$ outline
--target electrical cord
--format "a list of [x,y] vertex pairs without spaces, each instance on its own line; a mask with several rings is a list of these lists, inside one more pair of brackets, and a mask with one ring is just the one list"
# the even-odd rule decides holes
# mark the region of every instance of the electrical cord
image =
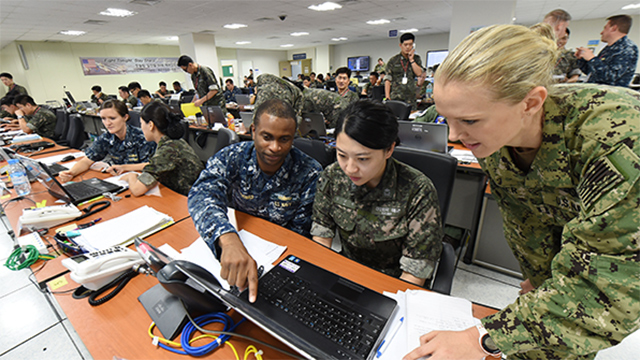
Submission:
[[36,247],[32,245],[25,245],[27,246],[15,248],[6,261],[4,265],[11,270],[16,271],[24,269],[31,266],[40,259],[45,260],[50,260],[56,258],[49,255],[41,255],[38,251]]
[[[139,274],[137,271],[132,270],[128,270],[106,285],[90,294],[88,301],[91,306],[97,306],[102,304],[108,301],[118,294],[130,280]],[[99,299],[96,298],[109,289],[114,287],[116,288],[103,297]]]

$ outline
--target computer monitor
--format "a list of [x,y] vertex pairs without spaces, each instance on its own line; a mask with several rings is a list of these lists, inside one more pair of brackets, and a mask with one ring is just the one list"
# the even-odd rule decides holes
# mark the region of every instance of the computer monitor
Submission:
[[74,98],[70,92],[71,91],[65,91],[65,93],[67,97],[72,104],[75,104],[76,102]]
[[369,65],[370,61],[370,57],[368,56],[359,56],[355,57],[348,57],[347,64],[348,64],[348,68],[352,71],[369,71],[370,66]]
[[449,52],[448,50],[436,50],[434,51],[427,51],[426,58],[426,66],[427,68],[432,67],[435,65],[442,63],[447,56]]

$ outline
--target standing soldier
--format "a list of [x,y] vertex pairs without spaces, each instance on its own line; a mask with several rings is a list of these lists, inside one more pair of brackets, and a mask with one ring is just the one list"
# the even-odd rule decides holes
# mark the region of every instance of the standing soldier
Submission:
[[399,100],[411,105],[413,110],[417,109],[416,98],[416,78],[422,74],[423,70],[421,60],[419,55],[415,55],[415,43],[414,45],[415,36],[411,33],[404,33],[400,39],[400,44],[401,52],[389,59],[386,66],[385,87],[385,98],[393,100]]
[[223,111],[226,111],[225,107],[224,98],[222,94],[216,77],[214,73],[209,67],[200,65],[196,63],[187,55],[182,55],[178,61],[178,66],[184,71],[191,74],[191,79],[196,90],[198,97],[199,98],[192,103],[197,107],[204,106],[220,106]]

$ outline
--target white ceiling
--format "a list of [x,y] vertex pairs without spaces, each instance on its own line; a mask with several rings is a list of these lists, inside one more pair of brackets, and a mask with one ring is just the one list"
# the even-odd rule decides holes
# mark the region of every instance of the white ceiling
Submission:
[[[167,37],[190,33],[208,32],[214,34],[217,47],[260,49],[282,49],[281,44],[294,44],[293,49],[335,43],[331,38],[338,37],[348,37],[343,43],[364,41],[386,38],[389,30],[397,29],[419,28],[417,35],[449,32],[453,0],[333,0],[343,5],[342,10],[318,12],[307,9],[309,5],[322,3],[327,0],[161,0],[153,5],[147,5],[141,0],[0,0],[0,49],[14,41],[54,41],[107,43],[179,45],[177,40],[167,40]],[[562,8],[570,12],[574,20],[602,18],[621,13],[633,15],[640,14],[640,9],[623,11],[623,6],[640,0],[518,0],[516,8],[516,23],[530,25],[540,21],[547,12],[556,8]],[[103,16],[98,13],[110,7],[121,8],[136,11],[137,15],[125,18]],[[62,30],[78,30],[87,31],[85,35],[74,37],[57,34]],[[367,25],[365,21],[381,18],[392,20],[389,25]],[[241,23],[249,26],[238,30],[231,30],[221,27],[229,23]],[[290,33],[297,31],[310,32],[309,36],[291,37]],[[102,25],[86,24],[87,19],[107,21]],[[236,41],[251,41],[250,45],[236,45]],[[286,15],[286,20],[280,21],[279,15]]]

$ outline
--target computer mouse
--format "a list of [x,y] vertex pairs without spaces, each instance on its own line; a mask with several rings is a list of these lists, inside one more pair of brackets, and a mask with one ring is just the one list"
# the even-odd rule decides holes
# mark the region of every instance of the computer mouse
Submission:
[[75,160],[75,157],[73,155],[69,155],[67,156],[66,156],[59,161],[61,162],[65,162],[73,160]]
[[184,260],[174,260],[160,269],[157,273],[158,280],[165,290],[182,299],[190,313],[192,312],[201,313],[224,312],[228,309],[218,298],[203,289],[197,289],[193,287],[187,282],[188,278],[185,274],[176,267],[176,263],[181,267],[197,277],[202,283],[216,287],[220,287],[218,280],[210,273],[206,270],[198,265]]

